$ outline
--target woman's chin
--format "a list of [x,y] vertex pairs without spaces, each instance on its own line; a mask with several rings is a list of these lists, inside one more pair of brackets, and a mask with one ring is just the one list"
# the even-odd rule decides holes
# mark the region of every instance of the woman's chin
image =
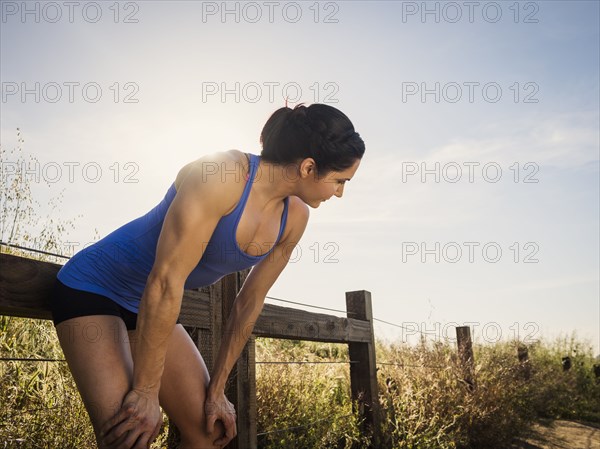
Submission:
[[328,200],[314,200],[312,201],[304,201],[307,205],[313,208],[318,208],[324,202]]

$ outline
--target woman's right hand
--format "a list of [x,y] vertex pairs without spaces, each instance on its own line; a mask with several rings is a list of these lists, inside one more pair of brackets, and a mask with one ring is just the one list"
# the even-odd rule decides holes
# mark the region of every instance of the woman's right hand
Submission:
[[147,449],[159,434],[162,423],[162,416],[157,393],[147,392],[133,389],[125,396],[120,409],[103,427],[100,434],[100,449]]

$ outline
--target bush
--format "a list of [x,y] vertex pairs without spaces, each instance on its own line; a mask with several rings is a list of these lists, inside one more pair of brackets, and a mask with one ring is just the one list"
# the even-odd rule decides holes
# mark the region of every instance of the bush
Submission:
[[[5,361],[0,364],[0,423],[0,440],[3,444],[3,448],[42,448],[52,447],[71,448],[94,447],[95,441],[90,422],[66,363],[62,362],[41,362]],[[3,357],[8,355],[12,358],[37,358],[62,359],[63,356],[55,337],[55,332],[51,322],[47,321],[0,316],[0,345]]]
[[[600,401],[600,386],[592,374],[593,357],[589,345],[585,351],[584,346],[573,338],[568,342],[562,339],[552,343],[537,343],[529,348],[530,362],[519,362],[516,349],[524,344],[517,342],[500,342],[493,345],[474,346],[474,362],[473,373],[475,388],[471,389],[456,356],[456,348],[444,343],[421,344],[416,347],[377,344],[377,360],[390,362],[379,370],[380,399],[384,415],[382,432],[385,437],[385,447],[427,449],[508,447],[515,437],[526,435],[535,421],[545,417],[599,421]],[[563,372],[561,357],[565,354],[573,354],[571,371]]]
[[[353,413],[350,392],[349,371],[345,364],[294,364],[276,363],[274,364],[257,364],[256,374],[257,386],[257,422],[259,448],[339,448],[364,447],[367,443],[366,437],[360,433],[358,416]],[[347,346],[287,340],[275,340],[267,338],[258,338],[256,342],[256,361],[294,361],[319,362],[347,359]]]
[[[559,337],[553,343],[537,344],[532,347],[530,354],[532,360],[533,372],[530,394],[533,408],[537,416],[544,418],[559,419],[572,419],[600,423],[600,384],[593,374],[593,365],[598,362],[593,356],[591,345],[578,341],[575,332],[569,337]],[[563,371],[562,357],[570,357],[571,367],[568,371]]]

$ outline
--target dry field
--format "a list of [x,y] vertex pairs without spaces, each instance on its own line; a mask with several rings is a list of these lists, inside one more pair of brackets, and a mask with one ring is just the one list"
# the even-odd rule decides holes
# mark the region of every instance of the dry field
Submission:
[[583,424],[571,421],[559,420],[543,424],[536,424],[533,429],[532,435],[523,441],[516,444],[512,449],[600,449],[600,425],[590,424]]

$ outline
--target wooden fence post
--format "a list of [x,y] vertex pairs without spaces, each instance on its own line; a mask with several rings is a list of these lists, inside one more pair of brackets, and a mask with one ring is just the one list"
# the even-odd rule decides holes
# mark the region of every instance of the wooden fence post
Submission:
[[456,327],[457,341],[459,358],[463,369],[463,374],[464,380],[467,384],[470,391],[472,391],[475,387],[475,382],[473,376],[474,359],[472,345],[470,330],[469,326]]
[[569,371],[571,369],[572,365],[572,361],[570,356],[564,356],[566,357],[562,357],[562,362],[563,372]]
[[370,447],[379,447],[381,426],[381,419],[379,403],[373,323],[371,293],[364,290],[346,292],[347,317],[370,322],[371,337],[369,342],[349,342],[351,392],[353,401],[358,401],[359,412],[364,418],[363,428],[371,434],[373,439]]
[[531,376],[531,366],[528,353],[528,348],[525,344],[520,344],[517,348],[517,353],[520,364],[520,368],[521,374],[525,380],[529,380]]
[[[220,338],[214,338],[215,335],[222,336],[222,286],[218,283],[207,287],[210,298],[209,311],[210,309],[210,323],[209,327],[197,327],[183,326],[196,345],[207,367],[209,373],[212,371],[221,340]],[[169,419],[169,428],[167,440],[167,449],[178,449],[180,442],[180,435],[179,431],[172,421]]]
[[[257,449],[256,404],[255,352],[255,339],[251,334],[240,356],[231,373],[227,384],[225,393],[228,399],[234,404],[237,416],[237,437],[227,445],[228,449]],[[222,278],[222,331],[226,330],[226,324],[232,309],[234,301],[248,272],[246,270],[239,273],[233,273]],[[245,338],[246,333],[251,333],[252,329],[235,329],[235,338]]]

